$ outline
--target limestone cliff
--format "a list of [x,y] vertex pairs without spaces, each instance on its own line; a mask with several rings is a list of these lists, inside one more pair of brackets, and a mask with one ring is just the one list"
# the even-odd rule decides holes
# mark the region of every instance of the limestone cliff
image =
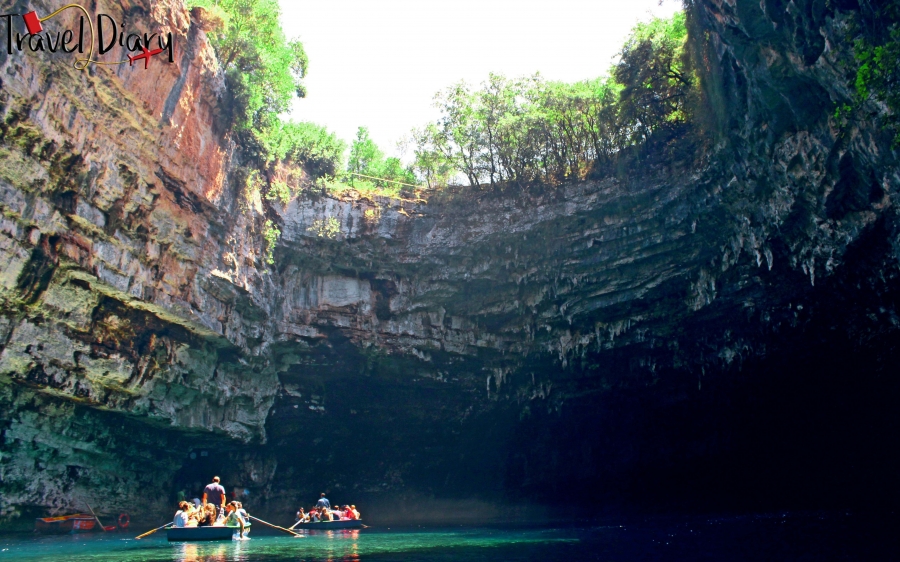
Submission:
[[[844,38],[846,22],[861,9],[848,3],[701,1],[689,5],[710,99],[713,143],[690,164],[649,157],[618,177],[545,189],[433,193],[423,200],[339,199],[308,191],[284,206],[262,202],[245,188],[240,151],[218,121],[223,81],[199,20],[178,2],[105,2],[96,9],[172,32],[179,46],[175,64],[74,69],[61,55],[0,52],[2,84],[0,142],[0,286],[0,362],[2,515],[10,517],[29,509],[76,509],[86,500],[112,510],[128,507],[143,492],[162,511],[176,488],[194,488],[214,470],[276,511],[323,488],[376,501],[381,494],[401,490],[427,497],[551,497],[569,485],[585,490],[581,500],[634,498],[650,482],[693,482],[759,451],[748,414],[780,404],[772,377],[795,389],[809,383],[788,359],[795,350],[802,358],[864,355],[872,371],[858,379],[876,414],[897,426],[883,401],[897,395],[896,384],[879,378],[897,350],[897,279],[896,154],[873,121],[842,127],[832,117],[834,105],[848,99],[852,54]],[[267,217],[282,226],[273,268],[264,265],[261,227]],[[829,400],[842,393],[840,373],[827,373],[818,383]],[[341,224],[335,240],[317,236],[313,224],[333,217]],[[4,13],[49,10],[49,4],[4,4]],[[763,418],[765,430],[782,418]],[[823,415],[801,404],[797,412]]]
[[[142,432],[132,419],[150,423],[165,441],[168,430],[214,432],[241,441],[264,441],[263,425],[277,385],[273,372],[248,367],[241,348],[248,333],[233,322],[252,322],[253,314],[231,314],[258,279],[254,216],[236,212],[228,178],[234,148],[216,130],[217,101],[223,82],[204,33],[180,2],[99,3],[95,11],[174,36],[178,51],[174,64],[91,66],[86,72],[73,69],[73,56],[62,53],[0,52],[3,115],[0,184],[2,195],[2,316],[0,365],[5,399],[3,462],[4,514],[22,504],[81,510],[84,498],[127,506],[142,487],[178,467],[184,451],[170,445],[149,448],[131,437]],[[4,4],[3,13],[51,12],[55,4]],[[212,273],[229,259],[239,271],[223,289]],[[60,26],[73,27],[78,15],[59,15]],[[105,411],[125,416],[120,421],[100,422]],[[84,450],[103,462],[79,460]],[[74,420],[80,418],[90,430],[78,431]],[[149,458],[161,468],[141,470]],[[132,495],[108,492],[132,487]]]

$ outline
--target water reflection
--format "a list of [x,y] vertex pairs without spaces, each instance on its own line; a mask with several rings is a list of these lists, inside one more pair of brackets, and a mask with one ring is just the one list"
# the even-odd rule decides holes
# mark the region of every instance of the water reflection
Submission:
[[345,554],[341,562],[355,562],[359,560],[358,544],[359,530],[355,529],[351,530],[349,529],[342,531],[343,538],[351,541],[349,547],[350,552]]
[[174,559],[180,562],[245,562],[249,559],[244,555],[244,541],[236,541],[232,543],[205,544],[199,543],[181,543],[177,545]]
[[[12,539],[0,541],[0,548],[10,549],[0,554],[0,562],[38,562],[46,560],[64,560],[68,562],[355,562],[389,559],[405,562],[428,560],[484,561],[484,549],[506,548],[512,550],[557,544],[578,541],[563,531],[502,531],[479,529],[465,529],[416,531],[404,530],[377,532],[350,529],[306,532],[304,540],[281,536],[262,536],[246,541],[168,543],[163,536],[154,540],[142,541],[105,536],[89,537],[54,537],[38,540],[22,540]],[[559,559],[551,556],[537,559],[546,560]]]
[[358,562],[360,559],[358,542],[359,536],[359,529],[346,529],[342,530],[315,531],[310,534],[319,534],[329,540],[324,549],[325,562]]

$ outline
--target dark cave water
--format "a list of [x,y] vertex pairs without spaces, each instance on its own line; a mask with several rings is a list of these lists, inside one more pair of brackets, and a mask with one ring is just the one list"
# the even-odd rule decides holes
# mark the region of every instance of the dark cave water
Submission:
[[739,516],[629,518],[615,523],[539,527],[372,528],[361,530],[308,533],[305,538],[257,534],[252,540],[217,543],[168,543],[161,532],[140,541],[118,534],[28,538],[5,538],[0,541],[0,561],[37,560],[144,562],[170,562],[381,561],[425,561],[672,560],[676,561],[717,560],[813,560],[899,560],[896,514],[876,516],[829,512],[825,513],[785,513]]

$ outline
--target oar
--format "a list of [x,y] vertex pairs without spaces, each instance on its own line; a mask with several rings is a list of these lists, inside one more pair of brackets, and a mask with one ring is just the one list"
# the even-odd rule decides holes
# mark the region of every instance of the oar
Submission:
[[173,525],[175,523],[170,522],[162,526],[142,534],[136,537],[136,539],[140,539],[150,535],[162,529],[167,528]]
[[247,516],[253,520],[275,529],[289,534],[295,537],[302,537],[305,535],[298,534],[290,530],[267,522],[257,518],[253,516]]
[[90,504],[85,503],[88,507],[98,525],[100,526],[103,532],[107,532],[107,531],[100,520],[99,519],[90,505]]

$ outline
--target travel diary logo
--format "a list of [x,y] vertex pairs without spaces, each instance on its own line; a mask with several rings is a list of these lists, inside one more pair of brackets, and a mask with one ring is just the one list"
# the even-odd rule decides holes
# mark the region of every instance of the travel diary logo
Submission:
[[[24,51],[74,54],[73,67],[84,71],[90,64],[105,65],[135,64],[142,61],[145,69],[149,68],[151,58],[157,55],[163,55],[159,60],[165,60],[169,63],[174,63],[174,41],[172,33],[126,33],[125,21],[117,23],[109,14],[97,13],[96,22],[82,5],[68,4],[43,17],[34,10],[25,14],[8,14],[0,15],[0,20],[6,20],[7,27],[6,40],[6,50],[8,55]],[[76,21],[73,29],[63,28],[48,21],[69,8],[82,11]],[[103,56],[117,49],[121,54],[116,58],[127,57],[122,60],[104,60]],[[24,34],[14,28],[23,29],[19,21],[24,21]],[[95,59],[95,41],[97,46]]]

